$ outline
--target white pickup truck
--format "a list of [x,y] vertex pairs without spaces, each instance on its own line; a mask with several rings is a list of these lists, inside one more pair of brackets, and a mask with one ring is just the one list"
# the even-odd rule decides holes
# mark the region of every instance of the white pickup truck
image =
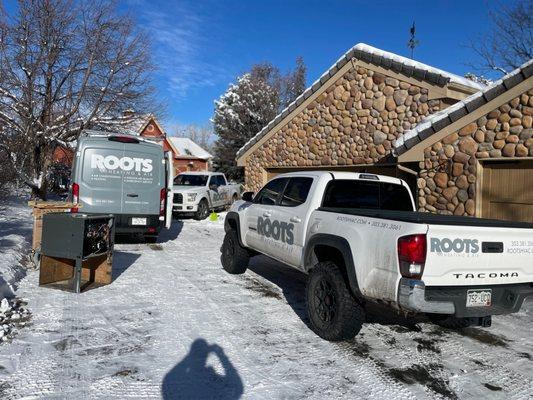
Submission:
[[224,209],[240,198],[241,191],[240,184],[228,184],[225,175],[221,173],[211,172],[185,172],[179,174],[174,178],[173,193],[173,213],[176,215],[193,215],[195,219],[201,220],[206,218],[209,214],[211,210]]
[[447,327],[464,327],[470,325],[490,326],[492,315],[513,313],[519,310],[525,298],[533,295],[533,224],[439,215],[416,212],[411,192],[405,182],[397,178],[361,173],[316,171],[280,175],[266,184],[257,195],[245,191],[242,201],[234,203],[225,220],[226,235],[221,250],[221,263],[227,272],[235,274],[246,272],[249,257],[259,252],[309,274],[306,290],[307,309],[311,328],[321,337],[328,340],[342,340],[353,338],[359,331],[365,319],[365,303],[372,301],[389,304],[393,308],[409,312],[424,313],[433,321]]

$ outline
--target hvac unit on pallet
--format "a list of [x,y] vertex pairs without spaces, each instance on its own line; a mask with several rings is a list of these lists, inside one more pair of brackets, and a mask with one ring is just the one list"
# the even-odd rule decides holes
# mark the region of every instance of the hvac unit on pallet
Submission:
[[55,213],[43,215],[43,220],[39,284],[73,291],[77,293],[86,289],[111,283],[112,277],[112,265],[114,238],[114,217],[110,215],[105,215],[69,213]]

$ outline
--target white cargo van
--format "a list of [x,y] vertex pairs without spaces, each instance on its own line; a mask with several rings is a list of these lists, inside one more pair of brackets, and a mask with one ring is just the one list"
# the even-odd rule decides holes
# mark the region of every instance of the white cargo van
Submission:
[[142,234],[147,242],[155,242],[162,227],[169,228],[172,220],[172,157],[170,153],[164,153],[161,145],[137,136],[97,131],[84,131],[79,139],[73,166],[71,180],[70,200],[81,204],[83,213],[110,213],[115,215],[115,233],[120,234]]

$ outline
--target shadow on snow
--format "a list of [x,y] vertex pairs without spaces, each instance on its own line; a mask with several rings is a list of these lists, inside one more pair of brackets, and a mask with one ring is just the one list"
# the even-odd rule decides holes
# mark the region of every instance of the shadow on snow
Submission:
[[[208,344],[206,340],[202,339],[196,339],[191,345],[189,352],[181,361],[170,370],[164,378],[162,384],[162,396],[164,400],[179,399],[239,399],[243,393],[243,383],[236,369],[226,355],[223,349],[219,346],[215,344]],[[208,364],[208,357],[211,355],[215,356],[223,370],[222,374],[215,368]]]

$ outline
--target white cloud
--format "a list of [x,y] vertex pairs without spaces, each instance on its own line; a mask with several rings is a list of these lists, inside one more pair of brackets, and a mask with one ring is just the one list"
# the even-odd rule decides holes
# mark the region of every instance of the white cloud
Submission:
[[168,3],[163,11],[161,4],[158,8],[153,2],[141,0],[133,0],[130,4],[135,10],[140,22],[151,38],[153,45],[153,59],[157,67],[156,75],[167,84],[164,90],[175,100],[183,100],[189,92],[203,87],[215,85],[219,81],[227,78],[227,71],[211,57],[208,56],[209,48],[212,44],[210,34],[213,30],[212,21],[207,21],[206,18],[196,13],[181,2],[177,4]]

